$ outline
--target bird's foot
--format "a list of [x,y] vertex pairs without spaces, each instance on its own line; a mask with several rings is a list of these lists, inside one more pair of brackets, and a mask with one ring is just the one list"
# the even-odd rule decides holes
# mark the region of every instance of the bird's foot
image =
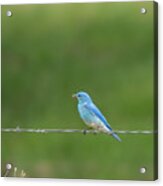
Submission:
[[95,135],[97,135],[98,131],[96,130],[94,130],[93,133]]
[[84,129],[83,132],[84,135],[88,134],[87,133],[87,129]]

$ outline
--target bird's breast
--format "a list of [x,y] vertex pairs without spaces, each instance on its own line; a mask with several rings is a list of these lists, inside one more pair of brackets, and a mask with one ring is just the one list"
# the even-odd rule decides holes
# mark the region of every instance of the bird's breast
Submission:
[[85,104],[78,104],[78,109],[80,116],[84,121],[84,122],[88,123],[86,124],[92,123],[92,116],[89,111],[85,106],[87,105]]

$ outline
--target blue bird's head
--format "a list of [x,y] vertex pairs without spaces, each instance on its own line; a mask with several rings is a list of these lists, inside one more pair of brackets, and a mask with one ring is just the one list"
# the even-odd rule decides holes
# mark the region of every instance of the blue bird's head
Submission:
[[86,92],[81,91],[77,93],[72,95],[73,98],[77,98],[78,102],[81,103],[85,103],[92,102],[92,101],[90,97]]

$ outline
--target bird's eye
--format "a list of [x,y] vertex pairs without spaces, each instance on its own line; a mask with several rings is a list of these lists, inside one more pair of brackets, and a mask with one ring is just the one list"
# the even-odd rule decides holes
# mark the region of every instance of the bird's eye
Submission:
[[78,97],[81,97],[80,93],[79,95],[78,93]]

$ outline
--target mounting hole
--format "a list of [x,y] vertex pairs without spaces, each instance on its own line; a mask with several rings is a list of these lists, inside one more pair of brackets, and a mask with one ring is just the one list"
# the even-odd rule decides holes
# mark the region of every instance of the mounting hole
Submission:
[[7,165],[6,163],[6,169],[9,170],[13,167],[12,166],[9,162]]
[[140,11],[143,15],[144,14],[148,11],[144,8],[141,8]]
[[146,168],[145,167],[141,167],[139,171],[140,171],[141,175],[142,174],[146,173]]
[[9,9],[6,13],[7,16],[10,17],[12,16],[12,13]]

